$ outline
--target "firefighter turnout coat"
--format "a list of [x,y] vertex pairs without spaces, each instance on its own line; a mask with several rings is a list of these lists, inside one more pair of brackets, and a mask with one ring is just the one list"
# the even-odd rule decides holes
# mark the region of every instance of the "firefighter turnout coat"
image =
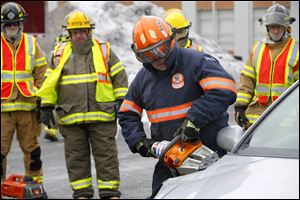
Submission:
[[236,107],[247,107],[246,116],[252,125],[257,119],[266,109],[270,104],[274,101],[289,87],[297,80],[299,79],[299,44],[293,37],[289,37],[283,41],[273,44],[268,44],[261,42],[254,43],[250,56],[241,73],[240,79],[240,83],[238,91],[237,100],[235,104]]
[[151,123],[151,137],[155,140],[159,141],[166,140],[173,140],[175,132],[186,118],[192,121],[200,130],[201,138],[204,144],[217,151],[216,138],[217,131],[229,124],[227,110],[228,106],[234,103],[236,99],[236,90],[235,83],[231,76],[224,70],[216,59],[209,55],[192,49],[179,48],[175,48],[168,59],[168,70],[164,71],[158,71],[150,66],[144,64],[144,68],[140,70],[130,86],[129,90],[118,114],[119,122],[122,128],[122,133],[132,152],[137,152],[135,145],[144,137],[146,137],[141,120],[143,109],[145,109],[149,120]]
[[[59,120],[59,124],[66,125],[81,123],[93,123],[98,121],[107,122],[116,120],[115,111],[116,101],[123,99],[127,92],[128,88],[127,76],[123,65],[118,59],[115,54],[111,51],[109,43],[101,43],[94,38],[91,52],[90,60],[82,61],[76,60],[76,56],[72,52],[72,42],[61,43],[56,46],[54,52],[52,68],[47,70],[47,77],[42,88],[38,91],[38,95],[42,100],[42,106],[51,105],[57,105],[56,110]],[[90,62],[87,70],[85,64],[79,64],[82,62]]]

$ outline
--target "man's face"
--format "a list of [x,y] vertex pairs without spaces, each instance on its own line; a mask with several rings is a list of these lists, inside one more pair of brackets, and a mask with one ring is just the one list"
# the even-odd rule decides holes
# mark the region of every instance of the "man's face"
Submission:
[[276,42],[277,41],[279,41],[282,37],[286,29],[284,26],[275,24],[271,24],[273,25],[268,25],[267,28],[269,32],[269,34],[272,40]]
[[10,38],[15,39],[17,36],[17,34],[20,28],[20,22],[16,22],[12,23],[5,23],[4,27],[5,31],[6,34],[8,38]]
[[79,43],[83,43],[85,41],[89,38],[88,35],[88,31],[90,30],[86,29],[72,29],[74,30],[70,30],[70,32],[71,40]]
[[156,69],[156,70],[163,71],[167,70],[168,66],[167,65],[167,58],[163,58],[158,60],[157,60],[151,63],[152,67]]

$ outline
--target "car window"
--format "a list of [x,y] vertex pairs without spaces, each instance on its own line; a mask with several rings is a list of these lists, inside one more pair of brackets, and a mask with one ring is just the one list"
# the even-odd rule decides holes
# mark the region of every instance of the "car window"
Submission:
[[298,87],[292,92],[271,111],[253,130],[250,134],[252,134],[244,142],[240,149],[239,154],[255,155],[260,156],[293,157],[299,157],[299,87]]

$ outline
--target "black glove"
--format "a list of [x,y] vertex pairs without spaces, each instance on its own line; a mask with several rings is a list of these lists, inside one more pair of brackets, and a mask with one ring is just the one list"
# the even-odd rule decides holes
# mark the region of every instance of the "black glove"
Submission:
[[36,118],[39,123],[43,122],[41,120],[41,100],[39,97],[37,100],[36,114]]
[[177,135],[181,135],[181,140],[187,142],[192,142],[196,141],[200,139],[200,135],[199,133],[200,129],[195,126],[190,120],[186,119],[185,119],[181,126],[181,127],[178,128],[175,134],[175,136]]
[[155,157],[151,152],[151,148],[153,144],[155,141],[152,139],[145,138],[143,139],[135,145],[135,147],[139,153],[142,157]]
[[50,129],[55,125],[55,119],[53,113],[53,111],[54,107],[50,106],[45,106],[47,107],[42,107],[41,110],[42,110],[41,115],[41,119],[44,124]]
[[245,128],[249,126],[249,124],[250,124],[248,119],[247,119],[245,115],[245,110],[248,108],[244,106],[241,107],[235,107],[235,120],[238,125]]

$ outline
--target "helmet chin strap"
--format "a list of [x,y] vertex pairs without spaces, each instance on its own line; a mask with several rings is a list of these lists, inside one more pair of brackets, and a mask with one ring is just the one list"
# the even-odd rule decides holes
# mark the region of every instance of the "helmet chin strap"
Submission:
[[287,38],[288,36],[288,35],[287,31],[285,31],[280,38],[276,40],[276,37],[274,40],[274,35],[272,38],[272,34],[270,32],[268,33],[270,40],[274,41],[275,42],[280,42]]

